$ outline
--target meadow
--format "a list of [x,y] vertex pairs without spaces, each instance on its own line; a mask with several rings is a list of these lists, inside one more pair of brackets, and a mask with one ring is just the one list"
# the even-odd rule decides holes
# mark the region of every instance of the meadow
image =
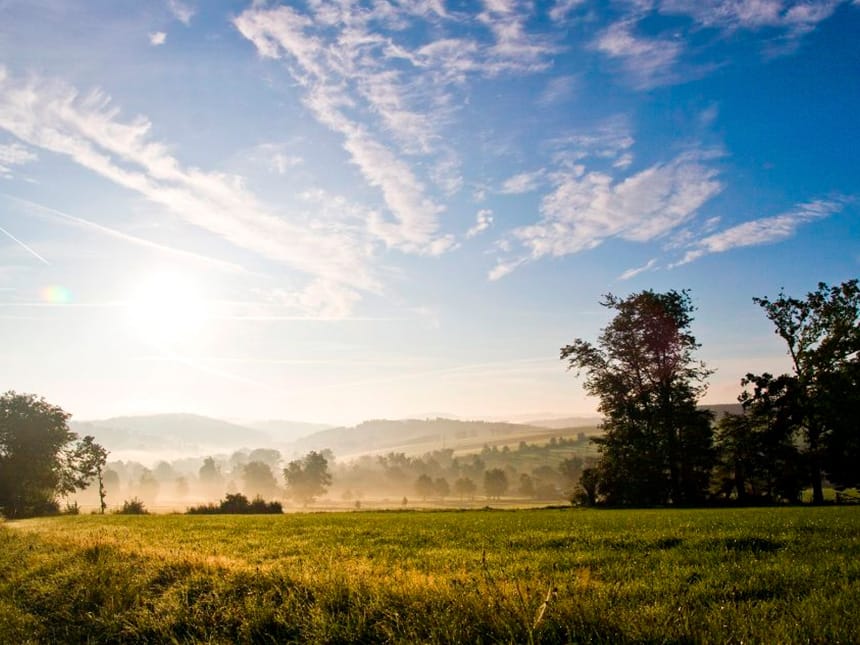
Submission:
[[576,509],[304,513],[275,516],[66,516],[0,524],[0,642],[116,642],[477,643],[656,642],[758,643],[860,643],[860,507],[792,508],[682,510],[584,510]]

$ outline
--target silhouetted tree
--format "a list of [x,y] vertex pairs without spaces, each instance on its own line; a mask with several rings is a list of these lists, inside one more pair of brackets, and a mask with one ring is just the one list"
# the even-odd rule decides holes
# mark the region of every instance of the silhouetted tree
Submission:
[[803,458],[797,447],[794,428],[799,413],[796,382],[793,378],[786,376],[775,378],[768,374],[748,378],[742,380],[743,386],[754,385],[753,393],[746,391],[738,398],[744,409],[743,415],[729,414],[720,419],[716,427],[716,439],[718,458],[714,478],[720,492],[728,496],[733,495],[741,503],[756,501],[798,500],[803,482]]
[[200,483],[210,495],[214,493],[220,494],[224,487],[224,479],[219,468],[214,459],[210,456],[205,458],[204,462],[198,472],[198,476]]
[[521,473],[519,481],[518,493],[526,497],[535,497],[535,489],[534,482],[531,476],[526,473]]
[[243,487],[246,494],[251,497],[261,496],[262,497],[271,497],[277,495],[278,489],[277,481],[269,465],[261,461],[251,461],[244,465],[242,471]]
[[95,479],[98,484],[98,490],[100,506],[100,513],[104,515],[106,508],[106,491],[104,477],[105,467],[108,451],[99,444],[95,442],[93,436],[85,436],[76,448],[76,459],[79,465],[78,469],[87,480]]
[[564,492],[566,496],[572,496],[576,490],[582,474],[583,468],[583,460],[579,457],[575,455],[571,457],[564,459],[559,465],[558,469],[563,479]]
[[461,477],[454,481],[454,492],[459,496],[461,500],[465,497],[472,499],[477,489],[475,482],[470,477]]
[[41,397],[9,391],[0,396],[0,509],[7,517],[14,518],[54,512],[58,509],[56,498],[86,487],[92,478],[90,466],[88,447],[94,449],[97,445],[90,436],[78,444],[78,436],[68,428],[68,421],[71,415],[58,406],[50,404]]
[[[792,364],[793,375],[784,377],[795,381],[789,395],[797,398],[795,404],[799,413],[793,420],[793,426],[802,442],[814,503],[823,503],[823,474],[836,485],[851,486],[860,484],[860,427],[857,420],[860,409],[860,287],[856,278],[834,287],[819,282],[817,290],[807,294],[804,299],[791,298],[782,292],[776,299],[754,298],[754,302],[762,307],[775,327],[775,332],[785,341]],[[755,379],[755,375],[748,375],[747,380]]]
[[707,493],[714,456],[710,413],[697,409],[697,401],[706,389],[705,381],[711,372],[701,363],[693,360],[693,353],[699,346],[690,330],[694,308],[687,291],[664,293],[644,291],[622,298],[608,294],[600,304],[618,313],[602,331],[596,346],[579,338],[561,349],[561,358],[569,361],[569,369],[586,372],[585,389],[600,399],[599,409],[604,414],[604,435],[596,439],[601,456],[598,471],[600,492],[608,504],[628,504],[691,503],[703,499]]
[[325,493],[331,483],[332,479],[328,469],[328,460],[320,453],[312,450],[303,459],[291,461],[283,471],[287,487],[287,492],[289,496],[305,505],[313,502],[315,498]]
[[433,491],[439,498],[444,500],[444,498],[450,495],[450,486],[448,482],[445,478],[439,477],[434,480],[433,485]]
[[415,491],[424,501],[434,493],[434,484],[432,478],[426,474],[421,474],[416,480],[414,486]]
[[507,492],[509,485],[508,477],[503,469],[498,468],[494,468],[484,472],[484,490],[486,495],[491,498],[499,499]]

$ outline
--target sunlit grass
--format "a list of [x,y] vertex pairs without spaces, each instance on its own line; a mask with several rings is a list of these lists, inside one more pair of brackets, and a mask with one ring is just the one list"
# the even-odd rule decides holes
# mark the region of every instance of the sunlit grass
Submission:
[[435,512],[378,512],[299,514],[279,516],[81,516],[22,521],[0,527],[0,642],[18,642],[23,634],[38,641],[321,642],[685,642],[860,642],[860,509],[840,507],[712,510]]

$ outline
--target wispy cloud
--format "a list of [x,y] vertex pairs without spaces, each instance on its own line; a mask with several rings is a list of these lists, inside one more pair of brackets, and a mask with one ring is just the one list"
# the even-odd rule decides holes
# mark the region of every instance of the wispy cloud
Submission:
[[494,220],[492,210],[488,209],[480,209],[477,214],[475,225],[468,230],[466,234],[466,238],[472,238],[487,230],[492,225]]
[[663,38],[649,38],[635,34],[637,20],[625,19],[614,23],[598,35],[593,44],[594,48],[611,58],[618,60],[631,83],[639,89],[647,89],[675,81],[674,67],[683,49],[682,44],[676,40]]
[[815,28],[817,24],[830,17],[844,0],[735,0],[728,2],[721,0],[662,0],[659,7],[661,12],[667,14],[679,14],[689,16],[702,26],[719,28],[730,32],[741,29],[756,30],[767,27],[781,29],[789,38],[795,38],[807,33]]
[[19,207],[23,207],[33,215],[55,219],[63,223],[87,230],[93,230],[105,236],[182,259],[189,260],[229,272],[246,274],[250,272],[240,265],[234,263],[173,247],[123,232],[113,228],[52,208],[24,199],[6,194],[0,193],[0,197],[16,203]]
[[64,83],[35,78],[15,79],[0,67],[0,126],[31,146],[57,153],[125,188],[138,193],[195,226],[219,236],[235,245],[303,272],[315,280],[321,280],[359,291],[379,291],[380,285],[372,270],[367,241],[344,232],[342,223],[314,221],[312,227],[307,216],[274,213],[243,186],[241,177],[186,167],[168,151],[168,146],[151,138],[151,123],[141,116],[125,122],[106,96],[98,91],[83,95]]
[[542,199],[541,220],[535,224],[514,229],[512,237],[526,252],[520,256],[501,260],[490,273],[490,279],[498,279],[525,263],[546,256],[563,256],[594,248],[610,237],[636,242],[645,242],[659,238],[678,228],[692,218],[699,208],[722,189],[722,184],[717,178],[717,171],[705,164],[712,155],[707,150],[682,153],[669,163],[657,164],[620,180],[602,172],[560,171],[549,176],[555,188]]
[[551,78],[537,100],[538,105],[545,107],[554,105],[570,99],[574,94],[578,81],[577,77],[569,75],[564,75]]
[[[440,217],[447,207],[431,194],[434,185],[450,196],[463,187],[458,155],[442,134],[462,104],[462,85],[471,77],[526,73],[548,69],[556,46],[544,37],[530,33],[526,26],[535,9],[528,4],[498,0],[486,1],[475,14],[449,14],[441,2],[381,3],[365,6],[346,3],[309,3],[305,9],[289,6],[271,8],[256,4],[233,20],[238,31],[254,44],[261,57],[281,60],[304,93],[304,103],[319,122],[342,136],[344,149],[367,183],[378,190],[385,207],[370,220],[369,230],[388,245],[412,253],[437,254],[454,247],[454,241],[440,232]],[[463,22],[474,27],[465,38],[462,33]],[[428,37],[415,36],[424,31]]]
[[37,155],[33,152],[17,142],[9,144],[0,144],[0,176],[7,176],[11,175],[11,166],[21,165],[33,162],[37,159]]
[[745,222],[695,241],[680,261],[671,266],[677,266],[685,264],[710,254],[722,253],[736,248],[765,245],[785,240],[795,235],[798,228],[805,224],[819,220],[841,211],[845,205],[845,199],[836,200],[817,200],[799,205],[790,211],[778,215]]
[[167,7],[175,18],[187,26],[190,25],[191,20],[196,12],[192,5],[181,0],[167,0]]
[[586,0],[557,0],[550,9],[548,14],[551,20],[558,22],[567,19],[574,9],[584,4]]
[[521,194],[533,191],[539,187],[541,180],[545,174],[545,170],[542,169],[531,172],[521,173],[511,177],[504,181],[499,191],[501,194]]
[[152,46],[160,46],[165,44],[167,36],[166,32],[154,32],[149,34],[149,41]]
[[626,270],[616,278],[620,281],[625,281],[645,272],[652,270],[656,266],[657,260],[656,258],[652,258],[644,265]]

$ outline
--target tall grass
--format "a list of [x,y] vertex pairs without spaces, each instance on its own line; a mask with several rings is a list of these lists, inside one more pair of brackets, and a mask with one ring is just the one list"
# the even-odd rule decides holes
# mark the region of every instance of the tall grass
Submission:
[[259,516],[73,516],[8,523],[0,527],[0,642],[360,642],[425,643],[690,642],[860,642],[860,509],[848,508],[621,511],[377,512]]

